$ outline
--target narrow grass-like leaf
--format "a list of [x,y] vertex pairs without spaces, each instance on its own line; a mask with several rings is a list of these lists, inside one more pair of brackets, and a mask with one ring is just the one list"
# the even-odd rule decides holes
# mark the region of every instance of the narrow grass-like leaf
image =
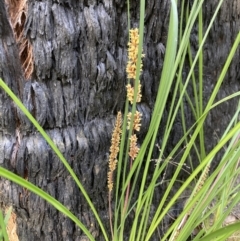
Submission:
[[6,241],[10,240],[8,238],[8,236],[6,228],[7,224],[5,224],[2,210],[0,210],[0,240]]
[[229,237],[234,233],[240,230],[240,222],[239,222],[232,224],[218,230],[217,230],[202,238],[198,239],[200,241],[222,241]]

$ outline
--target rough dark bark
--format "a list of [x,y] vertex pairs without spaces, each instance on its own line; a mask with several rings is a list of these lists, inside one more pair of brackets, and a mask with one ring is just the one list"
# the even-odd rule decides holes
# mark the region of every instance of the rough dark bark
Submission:
[[[18,58],[18,51],[3,0],[0,0],[0,76],[22,100],[35,117],[53,139],[65,156],[84,185],[107,227],[108,224],[107,197],[107,164],[111,133],[116,112],[123,109],[125,98],[127,47],[128,36],[127,25],[127,11],[125,1],[69,0],[46,0],[40,1],[28,0],[28,14],[25,26],[25,35],[33,46],[34,70],[31,80],[25,81]],[[99,241],[103,239],[93,216],[76,186],[58,159],[43,139],[2,90],[0,90],[0,164],[42,188],[68,207],[87,225]],[[2,191],[0,195],[2,205],[12,204],[17,214],[18,232],[20,240],[84,240],[84,235],[67,219],[44,201],[24,189],[1,178],[0,185]],[[146,0],[146,9],[144,43],[144,67],[142,76],[143,98],[138,108],[143,114],[142,136],[146,133],[153,106],[162,66],[166,41],[170,2],[166,0]],[[206,100],[209,96],[240,26],[240,5],[239,0],[225,1],[225,2],[206,44],[204,57],[206,65],[204,93]],[[207,150],[213,146],[213,131],[222,131],[235,110],[237,99],[222,105],[211,113],[206,124]],[[217,98],[222,98],[239,89],[240,76],[239,49]],[[205,2],[204,15],[204,23],[206,27],[218,0]],[[131,3],[132,26],[137,26],[139,16],[138,11],[138,3]],[[181,135],[180,118],[175,124],[172,134],[172,143],[176,142]],[[197,36],[193,31],[192,42],[197,43]]]

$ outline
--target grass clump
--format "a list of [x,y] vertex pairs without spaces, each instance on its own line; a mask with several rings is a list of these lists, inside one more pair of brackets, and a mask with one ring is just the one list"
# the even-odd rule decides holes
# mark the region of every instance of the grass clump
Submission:
[[[205,31],[203,29],[203,0],[193,0],[190,7],[189,1],[181,1],[180,6],[182,12],[178,13],[176,0],[171,0],[171,9],[164,62],[155,103],[148,131],[142,143],[139,143],[138,134],[141,128],[142,113],[137,110],[137,103],[141,102],[142,93],[140,80],[142,68],[144,24],[145,8],[145,1],[141,0],[139,28],[131,29],[131,21],[129,12],[130,4],[128,0],[128,24],[129,28],[128,61],[126,68],[127,80],[126,89],[127,95],[124,113],[118,112],[111,144],[108,175],[109,205],[109,217],[111,233],[107,231],[83,186],[63,156],[46,133],[1,79],[0,85],[29,118],[59,157],[77,184],[80,190],[86,199],[97,220],[105,240],[121,241],[125,239],[132,241],[149,241],[164,224],[164,221],[172,208],[180,201],[185,191],[191,191],[183,209],[167,228],[162,230],[158,233],[159,239],[172,241],[197,240],[201,241],[216,240],[225,240],[238,231],[240,226],[238,221],[227,226],[223,223],[240,200],[238,193],[240,186],[236,182],[240,172],[239,165],[240,150],[239,146],[240,124],[239,119],[240,103],[237,107],[235,112],[218,142],[211,150],[206,150],[206,139],[204,135],[204,124],[209,113],[215,108],[223,103],[239,96],[240,92],[234,93],[218,101],[216,99],[229,67],[240,42],[240,33],[237,37],[226,59],[220,74],[206,103],[203,102],[204,70],[203,54],[205,42],[223,2],[220,0]],[[35,193],[43,198],[71,219],[80,227],[90,240],[95,240],[88,228],[84,226],[80,220],[59,202],[39,188],[10,172],[0,167],[0,175],[13,181]],[[176,117],[180,112],[184,134],[172,149],[168,156],[163,157],[169,142]],[[157,159],[153,155],[160,126],[163,122],[163,114],[168,102],[170,105],[167,119],[159,147],[160,151]],[[193,54],[191,50],[190,35],[194,25],[198,25],[198,50]],[[180,153],[174,172],[170,180],[165,179],[166,171],[170,161]],[[154,192],[163,182],[167,184],[162,197],[157,206],[153,202]],[[194,117],[194,122],[191,127],[188,127],[184,109],[185,105],[189,105]],[[183,168],[188,166],[189,161],[192,168],[184,181],[179,181],[179,175]],[[211,164],[219,152],[223,153],[215,170],[210,172]],[[183,78],[182,73],[186,62],[190,66],[186,78]],[[150,168],[150,164],[153,159],[157,160],[153,172]],[[198,166],[191,164],[193,157],[192,152],[197,160]],[[171,191],[177,184],[179,188],[173,195]],[[188,91],[190,85],[193,92],[193,97]],[[154,206],[154,213],[150,212]],[[194,72],[198,68],[197,74]],[[112,203],[114,198],[114,208]]]

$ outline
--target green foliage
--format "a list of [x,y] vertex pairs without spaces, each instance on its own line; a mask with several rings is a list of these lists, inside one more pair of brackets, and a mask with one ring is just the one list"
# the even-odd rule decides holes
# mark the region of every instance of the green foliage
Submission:
[[8,210],[8,211],[5,216],[5,218],[3,217],[3,213],[1,209],[0,212],[0,241],[8,241],[8,239],[9,241],[7,232],[6,227],[7,225],[12,211],[12,207],[11,206]]
[[[224,226],[225,219],[240,200],[240,195],[238,195],[239,185],[235,184],[240,171],[238,164],[240,153],[239,145],[240,125],[239,118],[240,104],[219,141],[208,154],[205,148],[204,124],[210,111],[219,105],[233,98],[239,97],[240,91],[228,96],[216,102],[216,97],[229,67],[240,42],[240,32],[231,49],[207,103],[204,106],[203,99],[204,73],[203,48],[223,1],[220,0],[205,33],[203,29],[202,7],[204,0],[194,0],[190,10],[189,1],[181,1],[181,12],[179,16],[177,9],[177,1],[171,0],[171,9],[167,43],[164,62],[158,91],[149,129],[131,168],[128,164],[128,155],[130,143],[129,139],[133,130],[133,115],[136,110],[137,95],[134,96],[133,106],[131,106],[132,116],[130,123],[130,130],[127,130],[127,116],[129,109],[129,104],[126,100],[122,131],[115,186],[113,222],[113,241],[122,241],[126,236],[126,222],[129,218],[129,214],[133,216],[128,240],[135,241],[148,241],[161,225],[171,209],[179,202],[184,192],[190,191],[191,193],[182,211],[161,237],[161,240],[180,241],[187,240],[190,236],[194,241],[225,240],[239,229],[240,223]],[[106,240],[110,239],[100,218],[87,193],[66,160],[51,139],[19,100],[0,78],[0,85],[9,95],[42,135],[63,163],[77,184],[94,214]],[[0,167],[0,175],[26,188],[40,196],[72,220],[80,227],[90,240],[95,240],[88,229],[62,204],[45,192],[22,178]],[[164,180],[168,185],[153,215],[151,213],[154,192],[158,186],[163,184],[158,182],[164,174],[171,158],[181,151],[181,156],[171,180]],[[170,107],[164,133],[162,139],[158,161],[153,173],[149,170],[160,125],[163,121],[163,114],[171,93]],[[134,88],[137,93],[140,78],[141,56],[143,44],[145,5],[145,0],[140,0],[139,43],[136,77]],[[170,138],[174,122],[178,113],[182,116],[183,135],[166,158],[164,154]],[[194,150],[197,155],[199,165],[193,168],[184,183],[178,180],[178,175],[187,162],[192,160],[191,154]],[[198,25],[198,40],[199,47],[197,52],[193,54],[191,50],[190,35],[194,25]],[[195,122],[189,129],[187,126],[184,110],[186,103],[190,106]],[[209,169],[214,158],[224,148],[224,153],[217,168],[210,174]],[[190,69],[185,80],[182,76],[183,68],[188,61]],[[128,0],[128,24],[129,30],[131,25],[130,10],[130,3]],[[175,185],[181,183],[177,192],[172,196],[171,191]],[[193,99],[187,91],[190,84],[194,94]],[[0,224],[3,228],[3,217],[0,212]],[[129,186],[130,190],[126,205],[126,193]],[[193,232],[201,227],[194,237]],[[132,197],[137,193],[137,201]],[[184,144],[187,148],[181,149]]]

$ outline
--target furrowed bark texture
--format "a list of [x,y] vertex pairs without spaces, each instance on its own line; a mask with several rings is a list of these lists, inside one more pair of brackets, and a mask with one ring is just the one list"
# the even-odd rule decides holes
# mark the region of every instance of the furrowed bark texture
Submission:
[[[127,48],[128,37],[127,24],[127,9],[125,1],[113,0],[100,1],[94,0],[58,0],[28,1],[28,11],[24,31],[33,48],[34,72],[30,81],[25,81],[18,55],[18,51],[5,6],[4,1],[0,0],[0,76],[22,100],[37,120],[52,138],[67,159],[88,192],[105,225],[108,226],[107,187],[107,165],[111,134],[117,110],[123,110],[125,99]],[[34,128],[4,92],[0,89],[0,164],[42,188],[65,205],[86,224],[98,241],[104,239],[90,210],[75,184],[58,159]],[[12,204],[17,214],[18,234],[20,240],[70,240],[86,240],[80,230],[70,221],[45,202],[26,190],[1,178],[0,183],[2,205]],[[143,113],[142,136],[146,133],[154,103],[162,67],[167,35],[170,1],[161,0],[146,1],[145,31],[144,36],[144,52],[143,73],[141,78],[143,89],[143,98],[137,109]],[[226,1],[210,35],[205,50],[206,71],[204,89],[205,101],[209,96],[213,87],[240,26],[240,4],[238,0],[233,0],[230,4]],[[211,113],[206,125],[209,150],[212,146],[214,131],[223,130],[234,112],[237,99],[222,105]],[[218,97],[222,98],[239,89],[239,63],[240,55],[238,50]],[[218,0],[205,3],[204,11],[204,23],[206,27]],[[132,26],[136,27],[139,19],[138,4],[133,1],[131,8]],[[181,137],[180,117],[175,123],[171,138],[173,144]],[[191,41],[197,45],[197,35],[193,32]],[[186,106],[186,117],[190,111]],[[193,119],[189,113],[189,123]]]

